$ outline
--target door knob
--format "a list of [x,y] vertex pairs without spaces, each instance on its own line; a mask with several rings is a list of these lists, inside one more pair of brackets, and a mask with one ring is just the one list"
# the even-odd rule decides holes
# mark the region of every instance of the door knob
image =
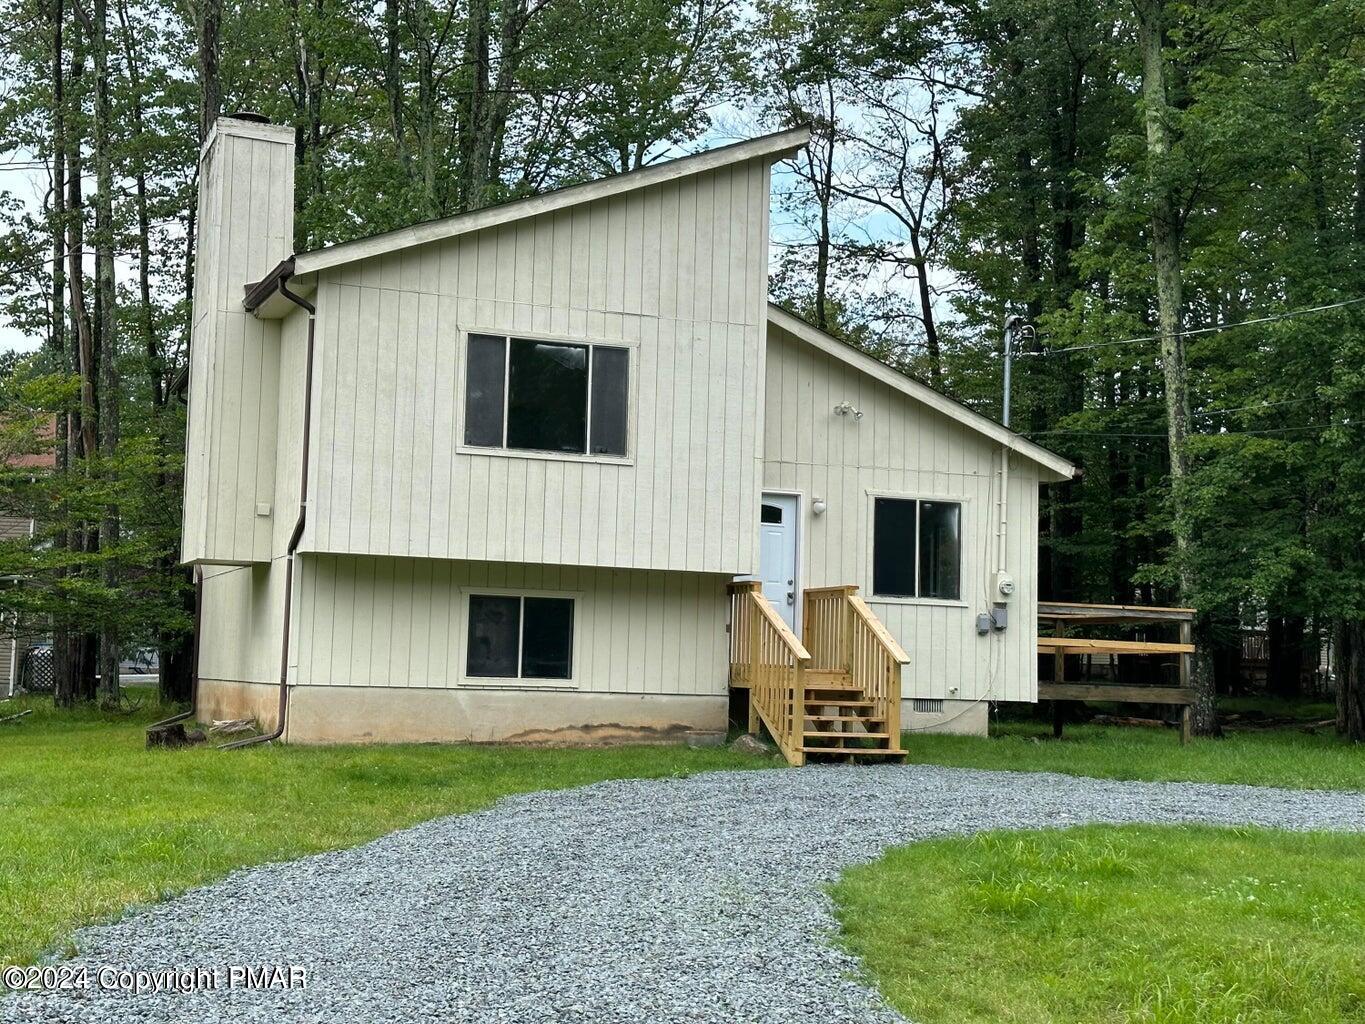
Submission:
[[794,593],[789,591],[786,596],[787,604],[790,605],[794,605]]

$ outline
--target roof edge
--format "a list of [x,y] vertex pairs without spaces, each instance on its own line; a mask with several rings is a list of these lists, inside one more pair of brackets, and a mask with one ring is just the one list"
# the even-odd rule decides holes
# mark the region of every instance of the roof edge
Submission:
[[872,376],[893,388],[1005,446],[1055,474],[1054,483],[1074,479],[1079,469],[1070,461],[940,392],[835,338],[775,303],[769,302],[769,321],[832,356]]
[[774,162],[797,152],[809,142],[810,129],[804,126],[712,149],[629,172],[585,182],[479,210],[425,222],[295,255],[297,273],[302,275],[418,245],[441,240],[639,189],[763,157]]

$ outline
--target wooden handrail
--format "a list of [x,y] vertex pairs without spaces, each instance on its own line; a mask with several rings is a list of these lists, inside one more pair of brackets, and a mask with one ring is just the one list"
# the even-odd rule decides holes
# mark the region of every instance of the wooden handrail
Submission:
[[763,595],[759,585],[731,584],[731,681],[741,680],[748,685],[750,705],[750,732],[755,732],[761,720],[790,764],[800,766],[805,760],[803,742],[805,675],[811,661],[810,654]]
[[892,659],[902,665],[908,664],[910,660],[909,656],[861,598],[855,594],[849,599],[855,614],[864,620],[870,630],[874,631]]
[[899,749],[899,734],[902,666],[909,663],[909,656],[857,593],[857,586],[844,586],[807,589],[804,593],[804,639],[811,652],[811,669],[818,671],[846,673],[873,705],[875,717],[883,721],[894,749]]
[[1052,654],[1059,650],[1074,653],[1154,654],[1183,654],[1194,653],[1194,644],[1080,638],[1076,637],[1057,637],[1039,636],[1037,640],[1037,652],[1043,654]]

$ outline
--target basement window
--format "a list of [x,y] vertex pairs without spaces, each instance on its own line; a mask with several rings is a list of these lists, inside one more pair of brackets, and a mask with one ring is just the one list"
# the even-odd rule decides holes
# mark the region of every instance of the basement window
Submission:
[[492,595],[470,595],[466,675],[480,678],[570,679],[572,675],[572,651],[574,604],[573,599]]
[[625,457],[627,433],[629,353],[625,348],[472,334],[468,338],[464,437],[466,445],[513,450]]
[[873,549],[873,596],[961,600],[961,503],[880,497],[875,499]]

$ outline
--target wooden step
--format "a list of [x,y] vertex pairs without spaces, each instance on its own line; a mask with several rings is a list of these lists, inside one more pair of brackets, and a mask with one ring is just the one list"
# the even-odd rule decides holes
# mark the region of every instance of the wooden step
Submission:
[[818,682],[807,678],[804,683],[804,687],[807,692],[814,691],[843,692],[862,692],[862,686],[851,681],[834,679]]
[[855,738],[860,740],[867,739],[890,739],[890,733],[885,732],[821,731],[806,731],[803,739],[844,739]]
[[893,749],[873,747],[809,747],[803,746],[801,749],[804,754],[839,754],[865,756],[885,756],[904,757],[907,752],[902,749]]
[[808,707],[812,706],[821,707],[862,708],[871,708],[875,706],[873,701],[858,699],[828,699],[812,698],[808,696],[802,702]]
[[850,722],[873,723],[884,723],[885,719],[879,717],[856,715],[833,715],[806,713],[803,718],[819,722]]

